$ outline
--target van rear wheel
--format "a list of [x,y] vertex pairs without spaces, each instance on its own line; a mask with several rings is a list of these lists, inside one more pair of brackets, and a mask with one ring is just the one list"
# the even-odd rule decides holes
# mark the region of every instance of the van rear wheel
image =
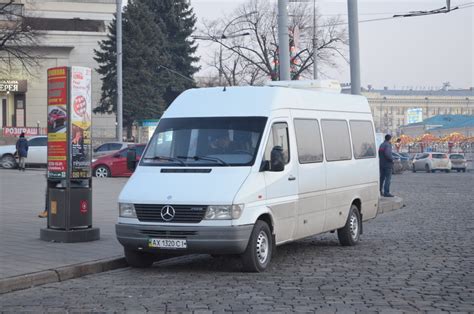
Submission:
[[266,269],[270,262],[273,251],[273,239],[270,228],[267,223],[259,219],[255,224],[249,240],[249,242],[245,251],[241,256],[242,261],[244,270],[248,272],[261,272]]
[[361,218],[358,207],[352,203],[349,213],[345,226],[339,229],[338,230],[338,237],[340,242],[342,246],[351,246],[355,245],[359,241],[362,227],[362,223]]
[[129,265],[136,268],[147,268],[151,266],[155,260],[155,258],[153,254],[144,252],[139,252],[125,249],[124,251],[126,260]]

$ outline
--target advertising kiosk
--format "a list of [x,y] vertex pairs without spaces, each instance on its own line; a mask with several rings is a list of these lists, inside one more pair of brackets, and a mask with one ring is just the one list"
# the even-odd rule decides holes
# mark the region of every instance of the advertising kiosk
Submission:
[[48,148],[47,193],[48,211],[47,227],[40,230],[40,238],[45,241],[68,242],[81,242],[97,240],[100,238],[100,229],[92,227],[92,174],[91,167],[92,151],[91,128],[91,68],[71,66],[73,67],[58,67],[48,69]]

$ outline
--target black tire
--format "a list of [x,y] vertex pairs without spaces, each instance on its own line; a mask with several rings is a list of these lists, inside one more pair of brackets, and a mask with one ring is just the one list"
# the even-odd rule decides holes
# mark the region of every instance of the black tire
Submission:
[[429,173],[431,172],[430,168],[428,164],[426,164],[425,167],[426,172]]
[[111,174],[110,170],[107,166],[103,165],[98,165],[94,170],[94,176],[97,177],[103,178],[107,177],[111,177]]
[[3,168],[8,169],[13,169],[17,167],[18,166],[16,161],[12,154],[7,154],[1,157],[3,158],[0,159],[0,163]]
[[352,246],[356,244],[360,240],[360,236],[362,228],[362,223],[360,213],[358,207],[352,203],[346,223],[342,228],[338,229],[338,238],[342,246]]
[[466,170],[467,169],[462,169],[462,173],[463,171],[465,174]]
[[444,171],[447,173],[450,173],[452,171],[448,169]]
[[273,239],[272,234],[270,228],[267,223],[261,220],[257,220],[253,229],[245,252],[241,255],[244,271],[251,272],[260,272],[265,271],[270,262],[273,251]]
[[433,169],[433,170],[430,171],[433,173],[435,173],[437,171]]
[[462,170],[458,169],[455,171],[459,172]]
[[146,268],[151,267],[155,260],[155,258],[153,254],[144,252],[139,252],[125,249],[124,251],[126,260],[129,265],[136,268]]

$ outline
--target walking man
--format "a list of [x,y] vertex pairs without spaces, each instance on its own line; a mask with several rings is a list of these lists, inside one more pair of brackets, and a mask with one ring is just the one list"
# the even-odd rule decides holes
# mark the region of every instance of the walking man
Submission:
[[392,149],[391,140],[392,136],[388,134],[385,137],[385,141],[381,144],[378,151],[379,153],[380,182],[380,192],[382,196],[387,197],[392,197],[395,195],[390,194],[390,187],[393,165]]
[[25,164],[27,156],[28,150],[28,142],[25,138],[25,134],[22,132],[16,144],[16,148],[19,159],[19,171],[23,170],[24,172],[25,170]]

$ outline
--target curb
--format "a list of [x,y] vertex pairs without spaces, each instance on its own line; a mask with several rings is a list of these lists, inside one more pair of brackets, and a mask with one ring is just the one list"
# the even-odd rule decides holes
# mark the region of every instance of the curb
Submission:
[[127,267],[129,266],[121,255],[113,258],[104,259],[61,267],[33,273],[0,279],[0,294],[11,292],[38,286],[50,283],[59,282],[88,275],[112,270]]
[[397,196],[396,196],[392,198],[380,198],[379,200],[379,204],[377,214],[381,214],[396,210],[401,208],[405,206],[402,198]]

